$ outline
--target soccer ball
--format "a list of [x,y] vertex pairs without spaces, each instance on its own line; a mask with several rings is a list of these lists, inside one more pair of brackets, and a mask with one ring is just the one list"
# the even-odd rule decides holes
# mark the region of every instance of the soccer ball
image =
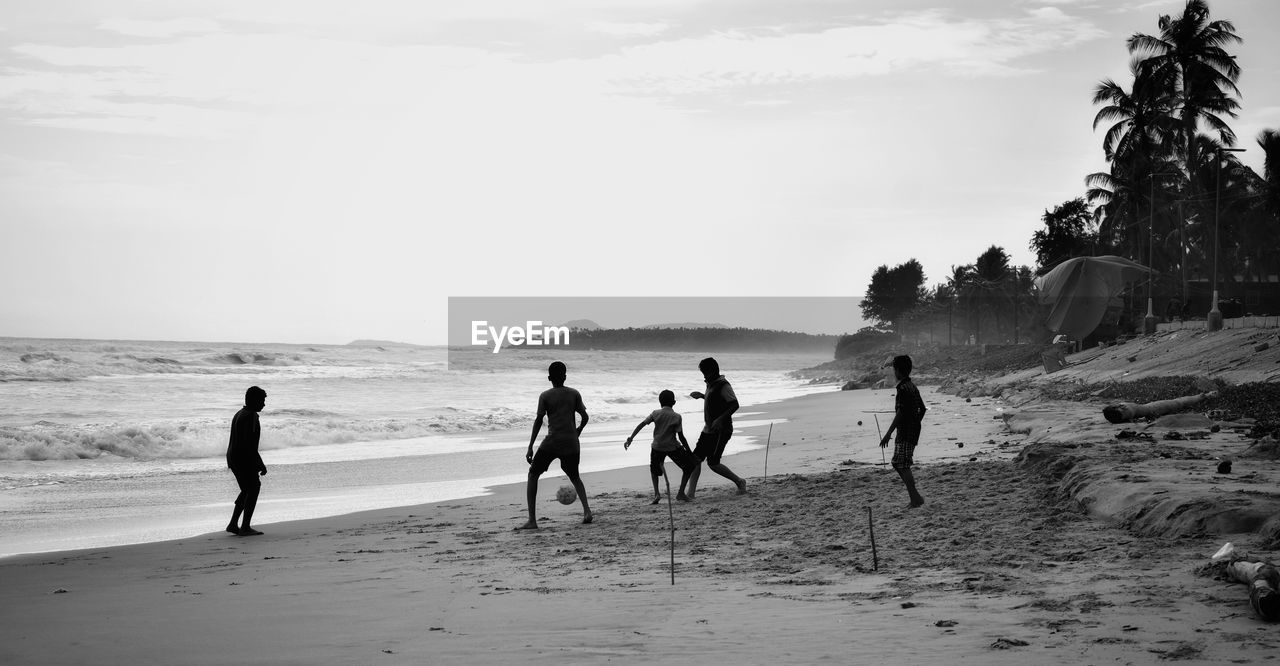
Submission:
[[561,503],[565,505],[573,504],[577,498],[577,494],[575,488],[570,485],[564,485],[559,488],[556,494],[556,499]]

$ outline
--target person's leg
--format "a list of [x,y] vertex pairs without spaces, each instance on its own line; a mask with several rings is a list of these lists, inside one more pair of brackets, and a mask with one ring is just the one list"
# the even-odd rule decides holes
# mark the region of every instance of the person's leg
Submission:
[[682,477],[676,499],[682,501],[691,501],[691,496],[686,494],[686,488],[692,475],[700,466],[700,462],[696,457],[681,448],[671,454],[672,459],[680,468],[682,472]]
[[527,497],[527,505],[528,519],[526,523],[515,529],[538,529],[535,504],[536,500],[538,483],[540,472],[535,472],[532,468],[528,474],[526,495]]
[[924,501],[917,489],[912,471],[914,444],[907,442],[897,441],[895,445],[894,455],[892,461],[892,465],[899,475],[907,489],[909,496],[909,508],[916,508],[923,505]]
[[651,449],[650,464],[650,469],[654,495],[651,504],[658,504],[661,498],[661,494],[659,488],[659,478],[665,471],[663,466],[664,454],[663,452]]
[[239,522],[244,506],[245,494],[242,489],[238,494],[234,504],[233,515],[225,531],[235,534],[239,534]]
[[538,529],[536,514],[536,500],[539,476],[548,469],[550,462],[554,457],[551,451],[544,443],[536,451],[528,473],[526,496],[527,498],[528,520],[525,524],[518,526],[516,530],[529,529]]
[[689,478],[687,496],[690,500],[694,499],[700,478],[702,462],[708,458],[714,451],[717,439],[714,433],[701,432],[694,448],[693,454],[697,463],[693,469],[689,474]]
[[577,501],[582,502],[582,524],[587,525],[591,523],[591,507],[586,500],[586,487],[582,483],[582,479],[577,472],[577,462],[582,455],[578,450],[561,456],[561,468],[577,493]]
[[243,520],[240,531],[240,535],[258,535],[263,534],[251,526],[252,519],[256,505],[260,492],[261,483],[256,483],[245,492],[245,497],[243,513]]
[[254,535],[262,533],[252,528],[252,518],[260,491],[261,481],[256,470],[250,470],[232,469],[240,490],[235,505],[232,518],[227,527],[227,531],[239,535]]
[[731,436],[731,432],[726,432],[716,438],[717,443],[714,452],[707,459],[708,467],[717,473],[733,482],[737,487],[738,494],[746,494],[746,482],[735,474],[726,466],[720,462],[724,450]]

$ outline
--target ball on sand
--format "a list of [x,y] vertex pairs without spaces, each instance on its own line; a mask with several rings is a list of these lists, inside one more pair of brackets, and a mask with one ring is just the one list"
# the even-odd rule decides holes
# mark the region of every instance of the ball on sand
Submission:
[[570,485],[563,485],[557,490],[556,497],[559,502],[566,505],[572,504],[576,501],[577,497],[576,491],[574,487]]
[[858,426],[862,426],[863,425],[862,421],[859,420],[857,423]]

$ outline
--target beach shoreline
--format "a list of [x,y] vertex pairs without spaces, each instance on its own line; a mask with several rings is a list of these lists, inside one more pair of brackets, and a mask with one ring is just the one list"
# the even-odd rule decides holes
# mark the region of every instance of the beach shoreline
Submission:
[[[1249,614],[1245,588],[1199,576],[1192,569],[1216,549],[1217,537],[1139,536],[1094,519],[1055,496],[1053,487],[1012,460],[1036,431],[1017,438],[995,417],[999,400],[935,395],[920,448],[955,454],[916,470],[926,507],[907,510],[905,492],[890,469],[852,459],[853,447],[874,446],[874,415],[887,395],[832,391],[750,409],[775,424],[768,450],[769,476],[763,477],[764,448],[730,456],[724,462],[748,480],[746,497],[713,473],[704,473],[698,501],[671,507],[676,521],[673,571],[668,506],[647,504],[652,488],[638,455],[638,466],[584,475],[597,521],[581,526],[579,507],[554,503],[555,480],[543,481],[538,498],[543,529],[527,534],[511,530],[524,519],[523,483],[497,487],[484,497],[272,525],[263,538],[214,534],[179,541],[0,559],[7,640],[0,656],[15,663],[154,660],[158,654],[178,663],[454,662],[469,663],[652,661],[671,659],[806,663],[823,659],[908,661],[915,663],[1142,663],[1158,656],[1264,658],[1270,646]],[[129,617],[128,625],[94,623],[101,617]]]

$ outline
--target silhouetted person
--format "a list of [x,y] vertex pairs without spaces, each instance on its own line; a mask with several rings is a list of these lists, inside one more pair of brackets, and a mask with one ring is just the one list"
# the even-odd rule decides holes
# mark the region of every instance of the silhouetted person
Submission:
[[[550,364],[548,371],[548,380],[553,384],[552,388],[545,391],[539,396],[536,419],[532,431],[526,458],[530,465],[527,484],[528,522],[515,529],[538,529],[535,504],[539,477],[548,469],[552,460],[559,459],[561,468],[572,483],[582,504],[585,524],[591,523],[593,518],[588,503],[586,491],[579,475],[580,447],[579,435],[589,420],[580,392],[564,385],[567,375],[567,369],[564,363],[557,361]],[[548,424],[548,433],[535,453],[534,445],[545,418]],[[575,414],[581,414],[581,423],[575,425]]]
[[925,503],[917,489],[911,468],[913,464],[913,453],[918,443],[921,432],[921,425],[926,409],[918,389],[910,379],[910,375],[913,365],[910,356],[900,354],[893,359],[892,364],[898,384],[895,400],[895,417],[879,443],[882,448],[886,447],[893,433],[897,431],[891,465],[897,472],[906,486],[909,494],[911,508],[919,507]]
[[[261,432],[258,413],[264,408],[267,395],[264,390],[252,385],[245,393],[245,406],[233,416],[226,458],[228,466],[233,473],[240,489],[231,520],[226,529],[230,533],[242,536],[249,536],[263,534],[250,526],[261,487],[260,475],[267,475],[267,470],[258,450]],[[243,523],[239,522],[243,514]]]
[[659,489],[659,477],[664,475],[664,459],[668,457],[679,466],[683,473],[676,499],[683,501],[689,500],[685,493],[686,487],[692,472],[701,464],[690,449],[682,427],[682,416],[673,409],[676,402],[674,393],[669,390],[662,390],[659,395],[660,409],[654,411],[639,424],[635,428],[624,444],[624,450],[629,449],[634,437],[647,425],[654,424],[654,434],[651,448],[650,469],[654,493],[652,504],[658,504],[661,500]]
[[[731,416],[739,407],[739,403],[729,382],[720,372],[718,362],[709,356],[698,363],[706,384],[706,393],[695,391],[689,395],[695,399],[704,399],[704,426],[694,449],[694,454],[700,461],[705,460],[709,468],[737,485],[739,495],[746,493],[746,482],[721,463],[721,458],[733,429]],[[687,495],[689,499],[694,499],[701,468],[700,463],[690,474]]]

